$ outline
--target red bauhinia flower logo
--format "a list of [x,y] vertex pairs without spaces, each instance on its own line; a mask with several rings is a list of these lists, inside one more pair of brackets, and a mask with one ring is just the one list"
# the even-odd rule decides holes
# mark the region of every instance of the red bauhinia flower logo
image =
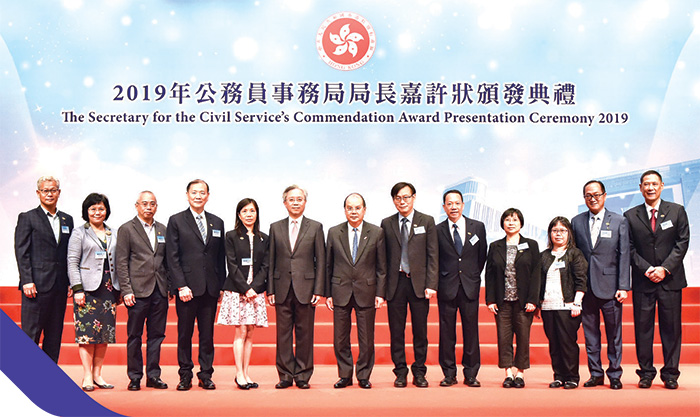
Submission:
[[334,68],[346,71],[356,69],[364,65],[372,56],[376,47],[376,36],[370,23],[362,16],[349,12],[343,12],[331,16],[323,22],[317,33],[316,43],[319,54],[324,62]]
[[349,52],[354,58],[357,54],[358,49],[356,43],[364,39],[359,33],[350,33],[350,24],[345,24],[340,30],[338,35],[329,32],[329,38],[337,47],[333,53],[335,55],[341,55]]

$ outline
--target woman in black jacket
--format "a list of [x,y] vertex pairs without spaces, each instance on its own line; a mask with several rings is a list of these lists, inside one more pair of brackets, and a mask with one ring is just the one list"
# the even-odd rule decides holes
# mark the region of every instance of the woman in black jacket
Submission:
[[567,218],[559,216],[551,221],[548,228],[548,249],[542,252],[540,307],[544,330],[549,342],[549,349],[554,375],[554,381],[550,383],[549,388],[559,388],[572,389],[577,387],[580,379],[579,372],[579,347],[577,343],[577,335],[581,322],[581,303],[586,290],[588,264],[582,252],[575,247],[574,238],[570,222]]

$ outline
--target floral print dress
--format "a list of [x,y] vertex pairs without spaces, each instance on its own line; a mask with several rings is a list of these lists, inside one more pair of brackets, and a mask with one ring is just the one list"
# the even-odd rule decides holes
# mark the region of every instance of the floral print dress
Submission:
[[[81,344],[103,344],[116,342],[115,330],[116,318],[117,293],[114,289],[112,284],[108,258],[104,260],[104,271],[101,285],[94,291],[85,291],[85,305],[81,307],[74,303],[74,319],[76,339],[76,343]],[[101,242],[104,250],[106,250],[106,242]]]

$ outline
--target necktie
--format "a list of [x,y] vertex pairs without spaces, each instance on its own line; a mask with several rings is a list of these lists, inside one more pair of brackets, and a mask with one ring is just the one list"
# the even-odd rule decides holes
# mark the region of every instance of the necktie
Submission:
[[206,230],[202,221],[202,219],[201,215],[197,215],[196,218],[198,227],[204,243],[206,244]]
[[402,222],[401,231],[401,260],[400,267],[401,265],[401,270],[407,274],[409,274],[410,270],[408,256],[408,229],[407,222],[408,224],[408,219],[404,217],[401,221]]
[[654,232],[655,234],[656,224],[656,214],[657,210],[652,208],[651,211],[651,216],[650,221],[652,232]]
[[353,239],[352,254],[353,263],[357,262],[356,261],[358,245],[358,233],[357,235],[358,230],[357,228],[353,228],[354,235]]
[[292,223],[292,229],[290,237],[290,242],[292,250],[294,250],[295,245],[298,235],[298,224],[297,220],[293,220]]
[[463,249],[463,244],[460,235],[458,231],[458,227],[455,223],[453,226],[453,235],[455,248],[458,253],[461,254]]
[[591,238],[592,246],[595,247],[600,230],[601,223],[598,222],[598,218],[599,217],[595,216],[593,218],[593,222],[591,226]]

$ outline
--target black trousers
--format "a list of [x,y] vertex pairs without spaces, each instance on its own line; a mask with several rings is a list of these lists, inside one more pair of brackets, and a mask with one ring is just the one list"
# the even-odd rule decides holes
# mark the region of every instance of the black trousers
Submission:
[[352,320],[351,314],[354,309],[357,326],[359,352],[356,365],[356,376],[358,380],[370,378],[375,361],[375,353],[374,336],[376,309],[373,305],[369,307],[361,307],[356,304],[355,297],[351,296],[349,303],[345,306],[334,305],[333,315],[334,323],[334,349],[338,367],[338,375],[342,378],[351,378],[353,371],[353,360],[350,339]]
[[214,353],[213,333],[218,297],[213,297],[207,293],[200,296],[196,296],[188,302],[183,302],[177,297],[176,302],[176,311],[178,318],[178,348],[177,346],[179,369],[179,375],[181,379],[192,379],[194,365],[192,359],[192,337],[196,318],[199,337],[199,353],[198,358],[200,370],[197,375],[199,379],[211,378],[214,371],[213,367]]
[[589,290],[583,299],[582,305],[583,309],[581,316],[584,331],[589,373],[593,377],[600,377],[604,376],[601,357],[601,342],[600,319],[602,313],[605,329],[607,345],[607,356],[609,364],[605,373],[611,378],[621,378],[622,372],[621,362],[622,352],[622,304],[615,299],[605,300],[597,297]]
[[581,323],[581,316],[571,317],[571,310],[543,310],[541,313],[544,331],[549,341],[549,351],[554,375],[552,379],[564,382],[574,382],[578,384],[580,380],[579,369],[579,359],[580,349],[577,342],[577,333]]
[[[514,366],[519,369],[526,369],[530,367],[529,347],[530,341],[530,331],[533,318],[533,312],[529,313],[520,307],[520,301],[504,301],[495,316],[497,331],[499,362],[498,364],[499,368],[508,368]],[[515,357],[513,354],[513,335],[515,335],[516,344]]]
[[397,289],[392,300],[388,301],[388,319],[391,339],[390,343],[391,357],[395,367],[393,371],[395,375],[405,377],[408,373],[405,350],[405,331],[407,315],[407,309],[410,307],[413,338],[414,362],[411,366],[411,371],[414,376],[423,376],[427,373],[426,361],[428,344],[427,333],[427,320],[429,308],[429,299],[419,298],[415,295],[410,279],[404,273],[400,273]]
[[636,349],[637,357],[640,369],[636,371],[640,378],[649,378],[653,379],[656,375],[656,369],[653,364],[653,345],[656,308],[658,304],[659,333],[662,345],[662,350],[664,361],[664,366],[660,371],[661,380],[678,379],[680,374],[679,367],[681,344],[681,312],[682,290],[665,290],[659,285],[653,292],[645,293],[638,291],[633,291],[633,302]]
[[67,302],[67,295],[68,287],[63,285],[56,283],[50,291],[43,293],[37,293],[35,298],[27,298],[22,291],[21,314],[21,326],[23,331],[38,345],[41,339],[42,332],[43,334],[43,340],[41,341],[42,349],[54,362],[58,363],[64,322],[64,318]]
[[462,334],[463,348],[462,361],[464,378],[476,377],[480,368],[480,355],[478,325],[479,299],[469,300],[466,296],[460,283],[456,297],[452,300],[438,300],[439,316],[439,363],[445,377],[456,377],[457,370],[455,349],[456,345],[456,330],[457,312],[459,312],[462,325]]
[[[276,316],[276,341],[277,345],[276,354],[276,365],[280,381],[309,381],[313,373],[313,351],[315,308],[314,304],[301,304],[296,297],[292,285],[285,300],[276,300],[275,306]],[[296,349],[294,349],[294,341],[296,341]]]
[[150,296],[143,298],[136,298],[133,307],[127,307],[128,316],[127,325],[127,374],[130,379],[142,379],[143,373],[142,338],[145,324],[147,331],[147,342],[146,355],[147,359],[146,374],[148,378],[157,378],[161,376],[160,359],[161,345],[165,337],[168,306],[168,299],[162,295],[157,287]]

